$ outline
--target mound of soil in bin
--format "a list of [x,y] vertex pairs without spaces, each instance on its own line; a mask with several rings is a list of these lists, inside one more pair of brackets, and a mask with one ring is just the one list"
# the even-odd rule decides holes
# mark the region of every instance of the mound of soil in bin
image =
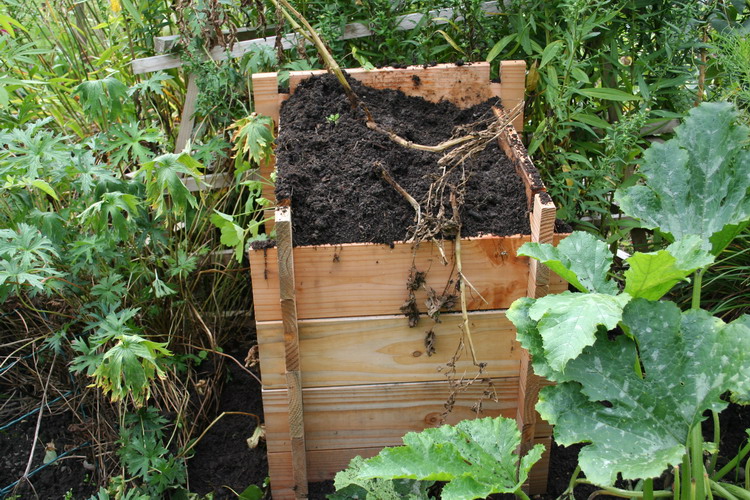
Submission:
[[[282,106],[276,153],[278,174],[275,194],[279,200],[292,200],[294,245],[339,244],[357,242],[389,243],[406,239],[409,227],[414,224],[415,210],[381,175],[381,167],[385,168],[396,182],[420,203],[425,199],[429,186],[441,172],[437,162],[442,155],[406,148],[396,144],[383,134],[367,128],[361,111],[352,109],[337,80],[331,74],[306,79]],[[495,142],[463,166],[468,175],[467,192],[461,212],[462,236],[528,234],[530,230],[524,186],[507,157]],[[418,144],[435,145],[452,137],[457,127],[491,117],[493,100],[463,111],[449,102],[433,103],[392,90],[375,90],[351,80],[352,87],[382,127]],[[450,179],[456,184],[460,179],[459,168]],[[450,217],[451,211],[446,195],[446,214]]]

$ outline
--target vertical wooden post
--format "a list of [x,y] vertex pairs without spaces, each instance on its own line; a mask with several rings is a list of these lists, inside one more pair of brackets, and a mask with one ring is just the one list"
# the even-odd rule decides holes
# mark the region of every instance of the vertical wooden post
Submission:
[[[525,94],[526,62],[522,60],[500,61],[500,74],[502,90],[501,100],[503,108],[509,111],[515,108],[517,104],[524,100]],[[523,132],[524,115],[523,110],[513,121],[513,126],[518,133]]]
[[194,115],[198,93],[198,89],[195,75],[191,73],[188,77],[188,82],[183,109],[181,114],[181,118],[179,130],[175,145],[175,152],[179,153],[183,151],[188,141],[192,135],[194,124]]
[[[521,434],[521,453],[524,454],[535,445],[535,433],[537,425],[537,414],[535,409],[542,380],[533,371],[529,351],[523,350],[520,370],[517,420]],[[549,195],[545,192],[539,192],[534,195],[532,212],[530,217],[531,229],[531,241],[541,243],[553,243],[556,209]],[[528,287],[528,297],[538,298],[546,295],[549,285],[549,269],[534,259],[530,259],[530,264]],[[547,475],[548,471],[544,470],[542,474],[535,474],[535,481],[530,481],[529,488],[531,494],[542,493],[546,490]],[[547,464],[544,459],[540,464]],[[549,436],[539,436],[545,439]]]
[[[280,105],[283,97],[278,90],[278,78],[277,73],[257,73],[252,75],[254,111],[261,115],[268,116],[272,118],[277,128],[279,124]],[[262,162],[259,169],[261,180],[265,180],[261,186],[262,192],[262,197],[276,204],[274,186],[269,183],[272,175],[275,169],[275,156],[271,156]],[[264,210],[264,217],[267,221],[265,225],[266,234],[270,234],[274,227],[274,220],[271,216],[271,210]]]
[[285,352],[285,362],[291,444],[292,461],[295,497],[304,500],[308,495],[306,453],[304,426],[299,344],[292,242],[292,232],[291,211],[290,207],[277,207],[275,215],[277,241],[280,296]]

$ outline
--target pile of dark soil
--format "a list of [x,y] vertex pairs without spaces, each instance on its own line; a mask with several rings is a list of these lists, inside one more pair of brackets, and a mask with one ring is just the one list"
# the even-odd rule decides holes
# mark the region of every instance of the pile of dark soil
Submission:
[[[204,495],[212,492],[214,499],[234,499],[251,484],[262,486],[268,474],[268,470],[265,440],[256,448],[250,450],[246,440],[251,437],[256,426],[256,421],[252,416],[231,414],[223,417],[208,431],[195,448],[195,454],[187,461],[190,491]],[[226,370],[226,379],[221,390],[218,414],[225,412],[239,412],[255,414],[263,421],[263,412],[260,383],[231,360],[225,360],[223,365]],[[242,332],[246,340],[239,345],[228,348],[228,353],[240,361],[244,359],[255,336],[254,331],[247,335]]]
[[[414,222],[415,210],[381,175],[381,167],[385,168],[396,182],[421,204],[425,200],[429,186],[441,172],[437,163],[442,155],[406,148],[396,144],[383,134],[367,128],[361,110],[353,110],[336,79],[329,75],[306,79],[282,106],[276,153],[278,172],[276,194],[278,200],[292,200],[295,245],[339,244],[357,242],[389,243],[404,240]],[[464,168],[468,176],[467,192],[461,212],[462,236],[529,234],[529,226],[525,188],[506,155],[493,143],[475,158],[465,162]],[[457,127],[491,117],[491,101],[462,111],[449,102],[432,103],[392,90],[376,90],[352,81],[352,87],[380,125],[415,143],[433,146],[452,137]],[[454,184],[460,180],[459,168],[451,178]]]
[[[87,498],[97,490],[97,486],[92,478],[93,462],[88,449],[84,447],[62,458],[25,480],[21,480],[15,489],[6,492],[12,495],[18,495],[22,498],[59,499],[69,492],[76,498]],[[6,488],[22,477],[26,468],[36,429],[38,414],[34,414],[0,432],[0,488]],[[71,427],[76,421],[70,412],[53,407],[51,410],[46,408],[41,420],[30,472],[43,465],[46,444],[53,443],[58,455],[82,445],[82,434],[76,433]]]

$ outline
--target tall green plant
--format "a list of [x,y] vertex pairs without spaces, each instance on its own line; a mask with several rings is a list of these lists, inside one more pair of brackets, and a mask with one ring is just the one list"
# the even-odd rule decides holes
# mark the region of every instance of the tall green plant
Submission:
[[[665,249],[649,253],[637,252],[626,260],[628,267],[622,277],[611,277],[612,258],[606,244],[585,233],[574,233],[556,248],[549,245],[525,244],[518,253],[538,259],[583,293],[565,293],[537,299],[522,298],[515,302],[507,314],[518,329],[518,339],[531,353],[535,372],[559,384],[542,389],[537,409],[555,428],[555,439],[564,446],[579,442],[591,443],[580,451],[579,464],[588,481],[611,491],[616,478],[648,480],[641,497],[654,497],[651,479],[670,469],[674,472],[674,497],[697,498],[750,494],[720,481],[727,472],[714,470],[715,459],[704,463],[704,449],[716,455],[718,443],[705,447],[700,426],[705,411],[720,412],[728,404],[720,398],[728,390],[736,402],[750,403],[750,380],[741,375],[750,371],[750,316],[743,316],[728,324],[700,308],[701,276],[739,230],[750,222],[750,152],[747,148],[750,129],[737,123],[737,111],[728,103],[706,103],[693,110],[676,132],[676,138],[647,150],[642,168],[646,183],[618,190],[616,197],[625,213],[638,218],[644,226],[661,231],[672,243]],[[659,299],[695,271],[694,296],[691,309],[683,313],[674,303]]]

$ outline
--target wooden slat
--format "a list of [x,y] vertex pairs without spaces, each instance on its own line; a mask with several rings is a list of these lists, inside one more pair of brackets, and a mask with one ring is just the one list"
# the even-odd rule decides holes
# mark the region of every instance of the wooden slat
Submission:
[[528,493],[531,495],[540,495],[547,492],[547,487],[552,438],[548,436],[543,437],[539,437],[534,440],[533,445],[541,444],[545,446],[545,450],[541,458],[530,471],[528,481]]
[[[349,75],[367,86],[378,89],[390,89],[399,90],[410,96],[419,96],[431,102],[449,101],[461,108],[466,108],[483,102],[493,97],[494,88],[490,86],[490,64],[481,62],[457,66],[453,64],[440,64],[432,67],[414,66],[406,68],[381,68],[368,71],[361,68],[345,70]],[[291,94],[295,91],[300,82],[311,76],[325,73],[325,71],[299,71],[290,73],[289,83]],[[505,90],[504,85],[500,91],[502,100]]]
[[287,421],[290,438],[289,448],[292,456],[295,495],[299,498],[307,498],[308,484],[306,465],[304,419],[302,388],[302,379],[300,368],[299,338],[297,321],[294,260],[292,250],[292,232],[291,211],[290,207],[279,207],[276,211],[276,218],[279,280],[279,292],[282,316],[286,387]]
[[[404,316],[391,316],[368,318],[346,318],[338,320],[305,320],[299,322],[301,369],[304,374],[303,387],[317,387],[398,382],[414,382],[444,380],[445,376],[438,368],[444,368],[454,355],[462,334],[460,313],[441,315],[441,323],[435,324],[428,318],[422,319],[420,327],[410,329]],[[486,362],[485,377],[496,378],[518,376],[521,349],[515,339],[515,329],[502,311],[469,313],[471,332],[481,362]],[[261,372],[264,388],[285,388],[284,347],[281,322],[262,322],[256,324],[260,353]],[[475,372],[469,354],[465,352],[456,364],[457,372]],[[425,331],[431,328],[435,335],[435,353],[429,357],[425,352]]]
[[[545,192],[535,194],[533,208],[530,219],[531,227],[531,241],[539,243],[553,243],[556,208],[549,195]],[[548,292],[550,277],[550,272],[548,268],[535,259],[530,259],[529,266],[528,296],[536,298],[546,295]]]
[[[533,445],[538,432],[537,425],[538,414],[535,408],[542,383],[542,379],[534,373],[529,352],[524,350],[521,359],[519,378],[518,411],[516,418],[521,432],[521,452],[526,453]],[[534,193],[533,209],[530,217],[531,233],[531,241],[541,243],[553,243],[556,208],[549,195],[545,192]],[[529,269],[528,296],[536,298],[546,295],[549,289],[550,275],[549,269],[532,258],[529,263]],[[536,477],[529,483],[536,491],[544,482],[543,492],[546,488],[548,467],[540,464],[536,469]]]
[[[546,191],[540,175],[521,140],[514,126],[508,125],[502,132],[498,138],[499,145],[506,155],[511,161],[517,173],[525,186],[529,212],[533,209],[533,202],[535,193]],[[504,111],[495,108],[496,115],[504,116]]]
[[[369,458],[378,454],[381,448],[362,448],[342,450],[315,450],[307,452],[307,459],[310,466],[308,470],[308,477],[310,482],[319,482],[333,479],[336,473],[347,468],[351,459],[357,456]],[[270,452],[268,456],[269,475],[271,482],[271,489],[273,500],[294,500],[294,492],[291,486],[293,484],[291,458],[289,453],[279,452]]]
[[198,89],[195,75],[191,74],[188,78],[188,83],[182,112],[178,135],[175,145],[175,150],[178,154],[183,151],[192,134],[194,123],[194,116],[198,93]]
[[[413,260],[411,245],[406,243],[395,243],[392,249],[388,245],[362,244],[328,245],[295,248],[297,305],[299,319],[392,315],[398,315],[407,296],[406,283]],[[488,236],[462,240],[462,259],[464,275],[481,296],[472,291],[468,300],[469,310],[491,310],[508,308],[513,301],[525,294],[528,280],[528,258],[516,256],[517,250],[529,238],[518,236],[503,237]],[[256,321],[279,321],[281,317],[278,301],[278,273],[276,249],[250,250],[250,259]],[[442,292],[453,270],[453,265],[442,266],[439,250],[426,242],[418,249],[415,262],[418,270],[427,271],[427,284]],[[425,291],[417,292],[417,303],[422,309],[426,296]],[[453,254],[453,242],[445,242],[445,253],[450,259]]]
[[254,110],[259,114],[271,117],[277,125],[278,124],[280,105],[280,99],[278,89],[278,80],[277,73],[258,73],[252,75]]
[[[302,389],[305,411],[305,433],[307,450],[340,449],[401,445],[401,437],[408,432],[441,425],[442,414],[451,391],[447,381],[434,382],[374,385]],[[263,390],[263,396],[268,452],[282,452],[289,450],[289,430],[287,414],[287,390]],[[483,403],[484,416],[515,416],[518,378],[494,379],[493,384],[497,402],[485,399]],[[488,386],[478,382],[456,396],[455,406],[444,423],[453,424],[465,419],[475,417],[472,407],[480,400]]]
[[[525,61],[519,60],[500,61],[501,94],[502,106],[505,110],[511,110],[524,100],[525,92],[525,85],[526,65]],[[520,114],[513,120],[512,124],[516,131],[523,132],[524,116],[523,109]]]
[[[395,30],[410,30],[417,26],[422,20],[426,16],[431,24],[437,25],[446,24],[453,18],[457,21],[464,19],[454,15],[454,9],[441,9],[431,11],[426,14],[416,13],[396,16]],[[259,46],[276,47],[276,36],[271,36],[235,43],[228,52],[224,47],[214,47],[209,54],[212,59],[217,60],[239,57],[254,50]],[[183,64],[179,57],[171,55],[159,55],[130,61],[134,75],[179,67]],[[343,33],[339,40],[346,40],[370,36],[372,32],[364,23],[351,23],[345,25]],[[283,49],[288,50],[297,46],[299,40],[298,35],[291,33],[282,36],[281,43]],[[482,3],[481,9],[488,14],[495,14],[500,12],[496,1]]]

